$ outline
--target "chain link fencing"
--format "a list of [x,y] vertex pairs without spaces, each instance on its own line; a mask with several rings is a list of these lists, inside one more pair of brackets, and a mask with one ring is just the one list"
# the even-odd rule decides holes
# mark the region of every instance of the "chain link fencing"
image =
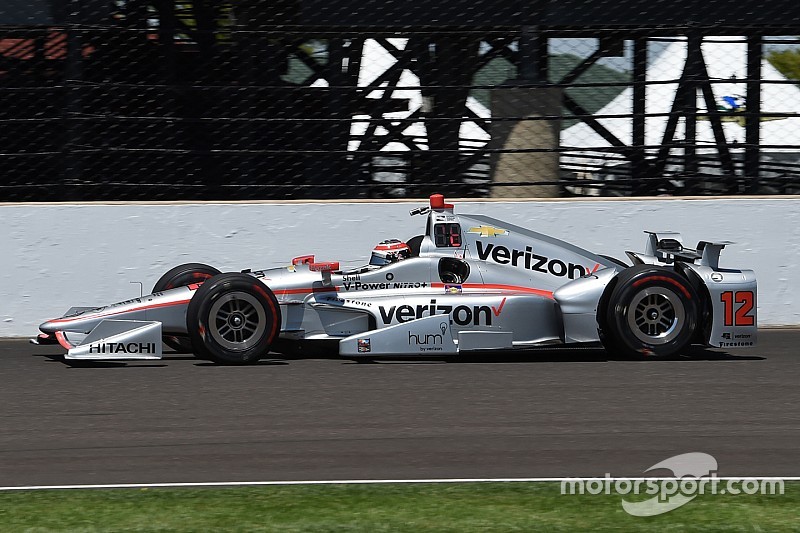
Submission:
[[[498,3],[495,10],[457,1],[429,10],[424,4],[272,1],[35,1],[9,0],[0,15],[0,201],[201,200],[423,197],[435,192],[464,197],[532,197],[749,194],[796,194],[800,189],[800,69],[800,22],[783,26],[688,24],[676,19],[657,26],[601,26],[525,24],[516,3]],[[622,16],[637,5],[622,3]]]

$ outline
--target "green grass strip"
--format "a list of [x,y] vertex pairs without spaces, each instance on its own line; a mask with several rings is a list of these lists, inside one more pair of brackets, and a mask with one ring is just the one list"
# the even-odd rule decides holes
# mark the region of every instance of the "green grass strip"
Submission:
[[206,488],[18,491],[0,493],[0,531],[27,532],[68,531],[72,532],[121,531],[173,532],[194,531],[305,531],[324,532],[355,531],[373,532],[558,531],[800,531],[800,483],[786,483],[784,495],[702,495],[678,509],[656,517],[638,518],[626,514],[622,508],[620,495],[561,495],[559,483],[542,483],[331,485]]

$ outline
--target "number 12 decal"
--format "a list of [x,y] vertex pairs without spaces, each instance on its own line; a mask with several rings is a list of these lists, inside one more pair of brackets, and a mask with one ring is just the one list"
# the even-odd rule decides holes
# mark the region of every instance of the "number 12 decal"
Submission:
[[[724,305],[724,326],[753,326],[755,322],[754,317],[750,314],[754,306],[755,297],[752,291],[726,291],[721,294],[721,300]],[[735,304],[741,304],[734,310]]]

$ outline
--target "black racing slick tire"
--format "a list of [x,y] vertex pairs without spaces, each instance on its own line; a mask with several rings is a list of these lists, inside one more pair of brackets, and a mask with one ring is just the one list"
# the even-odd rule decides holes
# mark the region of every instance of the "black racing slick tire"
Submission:
[[629,268],[620,273],[611,293],[605,313],[603,341],[609,351],[628,357],[638,358],[647,357],[665,358],[681,353],[692,340],[698,325],[699,311],[702,307],[697,293],[688,280],[671,269],[649,265],[641,265]]
[[[210,278],[221,273],[218,269],[208,265],[200,263],[185,263],[177,266],[169,270],[157,280],[151,292],[154,293],[179,287],[186,286],[196,283],[201,283]],[[165,335],[163,339],[164,344],[179,353],[193,353],[192,345],[188,337]]]
[[630,265],[627,264],[623,261],[615,257],[601,254],[600,257],[602,257],[609,260],[610,261],[623,268],[629,268]]
[[221,273],[218,269],[208,265],[200,263],[186,263],[172,268],[159,278],[153,288],[153,292],[158,292],[178,287],[187,286],[194,283],[200,283],[212,277]]
[[277,300],[271,290],[255,277],[238,273],[226,273],[213,277],[202,285],[190,301],[187,312],[187,325],[190,339],[198,357],[206,358],[220,364],[235,365],[252,364],[268,354],[273,343],[277,339],[281,323],[281,311]]

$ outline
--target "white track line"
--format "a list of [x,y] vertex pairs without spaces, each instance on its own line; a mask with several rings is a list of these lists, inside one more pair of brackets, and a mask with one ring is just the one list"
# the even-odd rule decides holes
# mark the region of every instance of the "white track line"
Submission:
[[[539,478],[455,478],[433,479],[339,480],[277,481],[244,481],[222,482],[185,482],[104,484],[48,485],[12,486],[0,487],[0,491],[66,490],[93,489],[157,488],[183,488],[265,486],[320,485],[393,484],[414,484],[497,483],[532,483],[559,482],[581,480],[595,480],[610,481],[627,480],[631,481],[642,480],[674,480],[674,477],[569,477],[541,477]],[[724,481],[729,480],[800,481],[800,477],[740,476],[742,477],[718,477],[714,478]]]

